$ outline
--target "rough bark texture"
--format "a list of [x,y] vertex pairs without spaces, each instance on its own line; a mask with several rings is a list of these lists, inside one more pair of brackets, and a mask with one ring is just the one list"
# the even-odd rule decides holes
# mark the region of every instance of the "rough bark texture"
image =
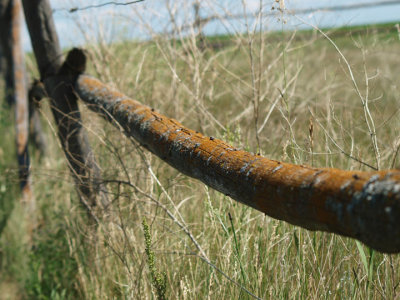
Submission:
[[96,79],[81,74],[76,82],[75,89],[83,101],[89,104],[89,108],[100,113],[107,119],[114,118],[124,129],[126,135],[134,137],[144,147],[181,172],[198,179],[213,188],[272,217],[312,230],[318,230],[336,233],[355,238],[380,251],[391,253],[400,252],[400,171],[394,170],[375,172],[347,171],[327,168],[315,168],[276,161],[236,149],[220,140],[206,136],[185,127],[177,121],[166,117],[118,92],[108,87]]
[[26,74],[21,34],[22,28],[22,10],[20,0],[11,0],[9,1],[1,1],[1,25],[0,30],[2,38],[2,48],[7,60],[7,72],[11,79],[12,84],[11,89],[7,94],[12,98],[11,103],[15,104],[16,137],[17,153],[17,157],[19,168],[19,175],[23,201],[26,201],[30,209],[34,210],[34,204],[30,181],[29,170],[30,166],[28,148],[29,124],[29,115],[26,80]]
[[23,0],[23,4],[25,16],[34,52],[40,73],[42,82],[44,82],[47,93],[50,98],[52,111],[58,128],[58,133],[61,143],[69,164],[70,169],[78,188],[82,203],[90,210],[100,200],[104,208],[108,202],[105,188],[101,183],[100,172],[93,155],[87,140],[87,134],[82,126],[80,114],[76,97],[72,91],[72,87],[71,82],[78,72],[71,72],[67,62],[62,63],[62,53],[60,49],[58,38],[53,21],[51,8],[48,0]]

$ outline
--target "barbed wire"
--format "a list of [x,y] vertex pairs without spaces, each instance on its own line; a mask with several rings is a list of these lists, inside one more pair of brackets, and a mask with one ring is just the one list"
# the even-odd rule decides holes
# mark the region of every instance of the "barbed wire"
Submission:
[[78,11],[81,11],[90,9],[94,8],[98,8],[110,5],[119,6],[124,6],[133,4],[141,2],[143,2],[146,0],[136,0],[134,1],[126,2],[124,3],[112,1],[100,4],[86,6],[84,7],[79,7],[65,8],[53,9],[53,13],[60,11],[66,11],[70,13],[74,13]]
[[[268,12],[262,12],[261,15],[263,17],[275,16],[283,13],[287,15],[304,15],[312,13],[325,12],[329,12],[351,10],[366,8],[378,7],[385,6],[396,5],[400,4],[400,0],[385,0],[381,1],[369,2],[350,4],[329,6],[319,7],[314,8],[296,9],[288,9],[272,8],[272,10]],[[185,24],[180,27],[179,30],[186,30],[197,26],[203,27],[208,23],[222,19],[225,20],[242,19],[248,17],[255,17],[250,14],[238,13],[240,14],[232,14],[220,15],[216,14],[201,18],[190,24]]]

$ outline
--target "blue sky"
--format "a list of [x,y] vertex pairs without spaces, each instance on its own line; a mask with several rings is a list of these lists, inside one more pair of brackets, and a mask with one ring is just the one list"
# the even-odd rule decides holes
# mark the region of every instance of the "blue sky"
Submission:
[[[85,1],[73,0],[49,0],[54,10],[54,18],[62,47],[68,47],[81,45],[87,42],[95,42],[100,39],[108,43],[126,38],[145,39],[150,38],[152,33],[160,33],[168,28],[169,18],[167,3],[177,16],[177,22],[184,23],[191,20],[193,13],[190,0],[147,0],[143,2],[127,6],[108,6],[69,13],[69,9],[75,7],[81,7],[109,2],[109,0],[89,0]],[[298,15],[302,20],[287,14],[283,17],[287,23],[283,25],[284,30],[289,30],[309,27],[306,23],[312,24],[321,27],[337,27],[337,26],[400,21],[400,0],[399,4],[395,5],[336,12],[321,11],[306,15]],[[269,12],[274,1],[260,0],[245,0],[245,8],[240,0],[201,0],[201,13],[203,17],[212,14],[223,15],[241,13],[245,10],[250,15],[257,11],[262,3],[263,11]],[[334,1],[324,0],[315,1],[307,0],[285,0],[285,8],[289,11],[307,8],[313,8],[361,3],[376,2],[380,0],[338,0]],[[203,29],[207,34],[224,33],[245,30],[245,20],[232,20],[228,22],[215,21],[210,23]],[[262,24],[264,30],[282,30],[282,23],[277,16],[263,17]],[[25,29],[24,36],[24,48],[29,51],[31,49],[28,35]],[[116,2],[124,3],[129,1],[117,0]]]

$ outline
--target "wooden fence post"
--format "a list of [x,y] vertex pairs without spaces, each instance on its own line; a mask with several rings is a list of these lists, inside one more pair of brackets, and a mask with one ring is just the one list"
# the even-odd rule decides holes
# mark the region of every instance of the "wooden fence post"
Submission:
[[[0,38],[0,76],[4,77],[5,87],[5,97],[7,104],[11,106],[14,102],[14,84],[12,66],[12,61],[8,62],[4,53],[11,53],[12,49],[11,40],[11,26],[9,16],[6,16],[7,10],[9,6],[10,0],[0,0],[0,23],[2,38]],[[30,91],[28,94],[29,118],[29,140],[33,142],[33,145],[40,151],[40,157],[42,157],[46,151],[46,141],[40,121],[39,113],[37,109],[37,105],[34,104],[34,99],[33,95]],[[25,83],[29,81],[29,76],[25,71],[26,77]],[[11,55],[8,55],[8,59],[11,60]],[[4,52],[3,47],[7,47]]]
[[29,170],[30,166],[28,148],[29,124],[29,114],[27,94],[26,75],[24,57],[24,52],[22,46],[21,30],[22,28],[22,10],[20,0],[1,0],[1,22],[0,31],[2,48],[7,64],[7,75],[12,84],[12,102],[15,107],[16,135],[17,157],[19,168],[19,177],[22,194],[22,200],[27,203],[29,212],[34,210],[34,202],[31,187]]
[[68,61],[63,66],[62,55],[52,16],[52,11],[48,0],[23,0],[23,6],[26,20],[34,52],[40,73],[42,81],[45,85],[46,90],[51,102],[51,107],[58,130],[58,134],[73,177],[77,186],[82,204],[92,213],[93,207],[100,203],[104,209],[108,204],[107,191],[100,178],[100,171],[88,142],[86,132],[82,125],[80,113],[76,97],[72,90],[71,79],[71,74],[64,71],[68,69]]

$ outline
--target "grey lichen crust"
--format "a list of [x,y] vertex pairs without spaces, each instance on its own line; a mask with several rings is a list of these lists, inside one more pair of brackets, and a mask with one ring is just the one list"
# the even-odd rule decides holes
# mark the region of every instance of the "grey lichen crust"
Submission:
[[354,237],[359,239],[369,245],[378,250],[382,250],[386,252],[397,252],[400,248],[400,183],[392,180],[390,173],[380,181],[377,176],[368,181],[360,192],[355,193],[350,202],[346,207],[345,216],[350,227],[354,229]]

